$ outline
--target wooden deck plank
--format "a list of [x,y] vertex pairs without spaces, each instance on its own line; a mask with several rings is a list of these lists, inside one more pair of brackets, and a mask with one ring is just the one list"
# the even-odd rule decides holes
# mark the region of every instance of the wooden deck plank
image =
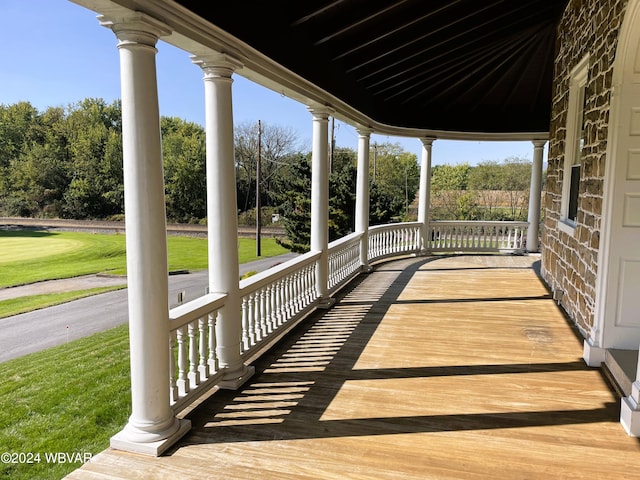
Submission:
[[621,478],[639,478],[640,442],[627,436],[618,422],[619,402],[598,370],[587,368],[581,358],[581,343],[531,267],[536,257],[480,257],[409,258],[380,265],[348,292],[331,310],[310,317],[256,364],[257,374],[240,392],[219,391],[189,414],[194,429],[164,457],[154,458],[107,450],[67,478],[74,479],[174,478],[247,479],[352,479]]

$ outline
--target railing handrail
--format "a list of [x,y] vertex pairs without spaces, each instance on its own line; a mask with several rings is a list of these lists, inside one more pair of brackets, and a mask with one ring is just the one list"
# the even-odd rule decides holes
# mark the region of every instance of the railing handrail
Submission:
[[477,225],[498,226],[502,225],[511,226],[528,226],[530,222],[524,221],[502,221],[466,220],[430,220],[429,224],[450,225],[457,225],[468,224]]
[[421,222],[413,221],[415,222],[410,222],[392,223],[369,226],[368,231],[370,232],[374,232],[378,230],[392,230],[398,228],[415,227],[423,225]]
[[272,267],[264,271],[245,279],[241,280],[239,288],[241,296],[265,286],[277,279],[285,276],[305,266],[315,262],[320,258],[321,252],[308,252],[297,257]]
[[169,331],[173,331],[194,321],[210,313],[223,307],[227,297],[227,293],[209,293],[188,302],[172,308],[169,313]]
[[328,255],[339,249],[343,246],[349,243],[358,241],[362,238],[363,234],[362,232],[354,232],[332,242],[328,244]]
[[487,221],[477,220],[473,221],[463,220],[440,220],[430,222],[428,236],[426,241],[428,249],[433,252],[524,252],[526,245],[526,237],[530,222],[518,221]]

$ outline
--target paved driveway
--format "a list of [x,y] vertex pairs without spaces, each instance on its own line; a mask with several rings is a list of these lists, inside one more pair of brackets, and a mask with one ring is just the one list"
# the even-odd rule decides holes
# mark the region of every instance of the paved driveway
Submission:
[[[126,323],[128,319],[127,302],[127,290],[123,289],[81,299],[64,304],[28,313],[0,319],[0,362],[15,358],[37,351],[55,346],[105,330]],[[185,292],[184,302],[196,298],[204,293],[207,283],[207,272],[203,271],[190,274],[169,276],[169,295],[170,305],[177,302],[179,292]],[[42,282],[21,288],[24,295],[91,288],[115,283],[112,277],[103,277],[103,285],[99,276],[79,277],[73,281]],[[297,254],[289,253],[280,256],[262,259],[240,265],[240,275],[250,271],[262,271],[295,257]],[[8,290],[14,290],[12,295],[16,296],[16,289],[2,289],[0,293],[6,295]],[[56,290],[56,282],[61,286],[66,290]],[[120,285],[124,279],[119,279]]]

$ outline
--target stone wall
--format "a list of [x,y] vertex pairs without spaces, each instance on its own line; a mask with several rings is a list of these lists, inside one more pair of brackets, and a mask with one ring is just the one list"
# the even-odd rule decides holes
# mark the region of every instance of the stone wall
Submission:
[[[544,199],[545,219],[542,231],[542,276],[552,289],[564,292],[561,303],[568,314],[583,332],[588,331],[594,322],[595,291],[601,219],[612,75],[619,30],[628,0],[570,0],[558,30],[549,149],[549,163],[547,173],[547,191]],[[586,89],[585,112],[585,142],[582,152],[578,213],[574,236],[558,229],[564,175],[571,174],[564,171],[564,159],[570,72],[587,54],[590,56]]]

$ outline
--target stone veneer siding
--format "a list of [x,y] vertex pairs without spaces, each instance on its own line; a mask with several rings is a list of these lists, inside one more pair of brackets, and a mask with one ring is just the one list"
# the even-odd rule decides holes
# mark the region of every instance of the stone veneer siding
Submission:
[[[594,322],[595,292],[605,169],[610,99],[613,68],[619,31],[628,0],[572,1],[568,3],[558,29],[550,131],[546,194],[544,200],[545,219],[542,231],[542,276],[552,290],[560,290],[564,292],[561,304],[569,316],[583,332],[589,331]],[[584,137],[585,143],[582,151],[578,211],[575,233],[573,237],[558,229],[563,184],[565,147],[570,72],[588,53],[590,56],[586,89]]]

